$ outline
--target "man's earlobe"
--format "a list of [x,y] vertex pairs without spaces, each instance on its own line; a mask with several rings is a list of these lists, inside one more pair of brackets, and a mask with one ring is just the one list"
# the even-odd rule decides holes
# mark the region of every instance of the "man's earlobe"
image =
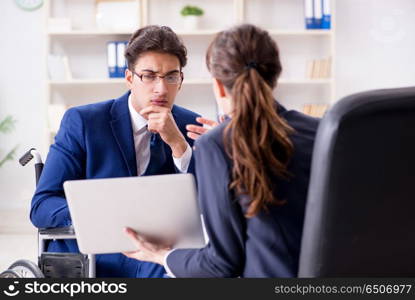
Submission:
[[131,90],[132,86],[132,82],[133,78],[132,73],[131,71],[127,69],[125,72],[125,77],[126,83],[129,89],[130,88]]
[[179,85],[178,90],[180,90],[182,86],[184,80],[184,76],[182,72],[181,73],[181,81]]

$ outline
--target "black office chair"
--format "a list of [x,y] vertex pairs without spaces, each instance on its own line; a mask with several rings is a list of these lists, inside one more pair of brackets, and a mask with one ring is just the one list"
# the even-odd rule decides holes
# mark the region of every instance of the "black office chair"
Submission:
[[352,277],[415,276],[415,87],[408,88],[378,90],[360,93],[346,97],[334,105],[324,117],[318,130],[313,156],[312,169],[304,227],[298,277]]

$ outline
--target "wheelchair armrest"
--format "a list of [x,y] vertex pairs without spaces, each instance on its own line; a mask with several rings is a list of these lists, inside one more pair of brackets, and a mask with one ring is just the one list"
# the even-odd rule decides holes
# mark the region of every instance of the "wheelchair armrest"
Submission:
[[43,239],[75,239],[75,232],[73,226],[69,226],[67,227],[47,228],[42,228],[38,230],[39,237]]

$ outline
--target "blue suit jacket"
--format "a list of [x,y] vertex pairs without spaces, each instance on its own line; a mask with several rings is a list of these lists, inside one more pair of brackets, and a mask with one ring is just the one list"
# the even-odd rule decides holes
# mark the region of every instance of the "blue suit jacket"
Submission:
[[314,140],[318,124],[318,119],[311,118],[296,111],[287,111],[279,105],[278,112],[296,131],[291,137],[294,147],[294,153],[288,166],[288,171],[294,176],[288,180],[274,178],[273,192],[279,199],[288,201],[284,206],[269,206],[269,213],[261,212],[256,216],[248,219],[244,217],[250,200],[247,196],[243,197],[236,197],[228,188],[231,177],[232,162],[224,150],[223,131],[228,122],[223,123],[198,139],[195,148],[196,171],[198,184],[199,202],[205,221],[206,228],[210,241],[204,249],[181,249],[173,251],[167,258],[167,263],[173,274],[178,277],[294,277],[297,273],[304,215],[310,172],[310,167]]
[[[55,142],[50,148],[41,177],[32,200],[30,216],[32,222],[36,227],[43,228],[62,227],[71,225],[71,219],[68,209],[63,189],[63,182],[67,180],[118,177],[137,176],[137,170],[133,134],[128,105],[129,92],[119,98],[93,104],[71,108],[65,114],[62,120],[60,128],[55,138]],[[97,255],[96,271],[97,277],[163,277],[164,269],[159,265],[130,259],[121,254],[113,254]],[[152,155],[147,169],[144,175],[169,174],[177,171],[173,161],[170,147],[163,142],[163,150],[157,157]],[[178,106],[173,106],[172,113],[178,127],[186,138],[191,147],[194,141],[187,139],[185,125],[191,123],[196,124],[195,118],[199,115]],[[79,252],[76,241],[72,240],[49,242],[48,251],[55,252]],[[188,172],[194,172],[194,163],[192,158]]]

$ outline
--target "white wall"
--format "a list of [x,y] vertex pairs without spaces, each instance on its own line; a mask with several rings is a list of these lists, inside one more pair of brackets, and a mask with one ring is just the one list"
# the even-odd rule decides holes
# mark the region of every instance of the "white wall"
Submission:
[[[8,135],[0,134],[0,156],[17,144],[19,145],[17,156],[21,155],[30,147],[42,144],[44,135],[45,121],[44,107],[43,102],[44,86],[43,37],[42,10],[27,12],[18,8],[12,0],[0,1],[0,57],[1,61],[0,78],[0,120],[10,113],[18,122],[13,133]],[[24,168],[20,166],[17,161],[7,163],[0,170],[0,226],[2,225],[1,210],[28,206],[34,186],[34,172],[32,166]]]
[[[415,0],[337,0],[337,98],[358,91],[375,88],[415,85],[415,60],[413,56],[415,52]],[[16,144],[20,145],[18,153],[19,155],[32,146],[42,145],[44,141],[45,120],[44,95],[45,66],[43,60],[44,46],[42,10],[27,12],[20,10],[12,0],[0,1],[0,56],[2,60],[0,75],[0,118],[11,113],[18,121],[15,132],[9,136],[0,135],[0,150],[6,150]],[[2,227],[1,211],[17,208],[28,208],[34,187],[34,174],[32,166],[23,168],[16,162],[8,162],[0,171],[0,232]],[[40,151],[45,155],[47,148]]]
[[369,89],[394,87],[415,86],[415,0],[336,0],[337,14],[337,36],[336,40],[337,60],[336,72],[337,76],[337,98],[356,92]]

